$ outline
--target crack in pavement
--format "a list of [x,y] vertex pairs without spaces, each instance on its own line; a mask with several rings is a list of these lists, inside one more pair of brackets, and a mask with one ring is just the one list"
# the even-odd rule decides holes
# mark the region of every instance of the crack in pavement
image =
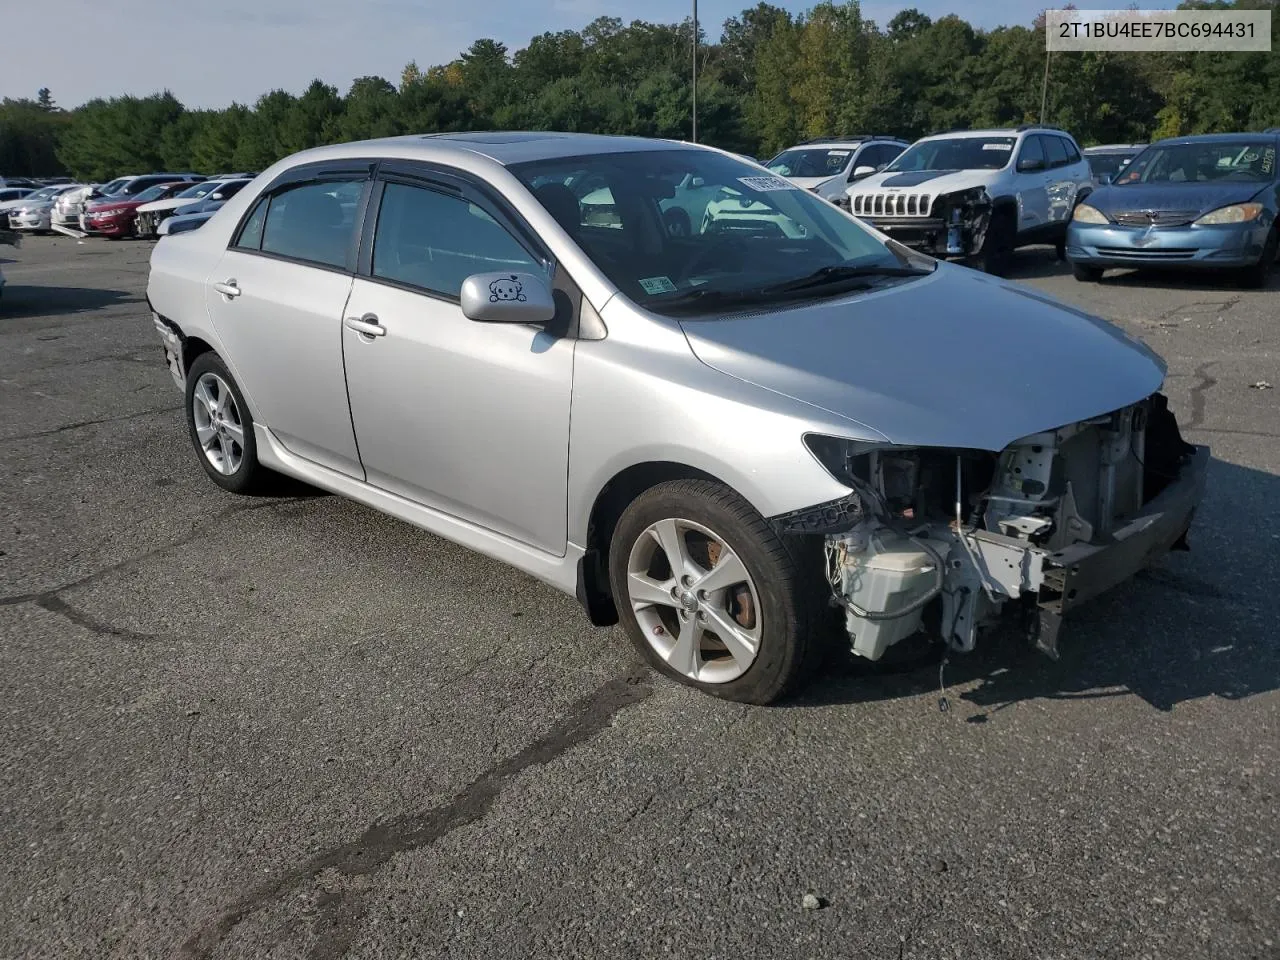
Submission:
[[90,426],[125,421],[173,411],[183,409],[180,403],[112,417],[76,422],[59,427],[27,434],[22,434],[6,437],[0,437],[0,443],[4,443],[42,438]]
[[1208,361],[1197,367],[1195,371],[1197,383],[1190,388],[1191,410],[1191,415],[1186,424],[1182,426],[1182,430],[1190,430],[1200,426],[1204,420],[1206,401],[1205,393],[1218,383],[1217,379],[1209,375],[1208,370],[1217,361]]
[[106,636],[138,642],[145,642],[159,639],[158,635],[143,633],[114,626],[74,607],[55,594],[37,596],[33,602],[37,607],[58,615],[89,632],[99,636]]
[[[288,498],[248,504],[234,504],[218,512],[204,522],[196,524],[187,534],[173,541],[153,548],[136,556],[123,559],[66,584],[39,591],[0,597],[0,607],[11,606],[26,603],[34,603],[77,622],[67,611],[73,609],[60,602],[51,607],[48,603],[67,591],[86,586],[114,573],[133,568],[167,551],[179,548],[195,540],[214,525],[240,514],[279,506],[301,503],[303,498]],[[87,622],[98,623],[86,615],[77,613]]]
[[615,714],[648,698],[653,692],[647,668],[638,665],[631,673],[611,680],[573,704],[562,720],[541,737],[479,776],[446,804],[372,824],[360,837],[315,855],[229,904],[222,912],[195,931],[179,948],[177,955],[185,960],[207,959],[240,923],[277,901],[299,885],[327,876],[315,932],[321,937],[310,953],[311,960],[334,960],[342,956],[356,936],[363,913],[360,902],[369,880],[396,856],[431,846],[446,836],[486,817],[510,781],[529,768],[546,764],[591,739],[611,725]]

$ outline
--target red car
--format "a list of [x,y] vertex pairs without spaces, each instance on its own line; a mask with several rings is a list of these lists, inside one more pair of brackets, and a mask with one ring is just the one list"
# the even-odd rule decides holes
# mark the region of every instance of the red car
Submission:
[[82,223],[86,232],[114,238],[135,236],[136,209],[143,204],[168,198],[191,185],[187,180],[155,185],[127,199],[119,199],[109,196],[90,202],[85,208]]

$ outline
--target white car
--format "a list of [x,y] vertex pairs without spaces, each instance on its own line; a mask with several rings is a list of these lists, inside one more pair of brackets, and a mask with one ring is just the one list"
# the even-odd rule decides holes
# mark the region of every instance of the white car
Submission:
[[1093,189],[1089,164],[1071,135],[1056,127],[1026,125],[1015,128],[951,132],[923,138],[893,160],[884,171],[850,186],[838,204],[887,236],[935,257],[974,257],[988,273],[1003,274],[1016,247],[1047,242],[1055,246],[1060,260],[1065,258],[1066,231],[1076,204]]
[[0,189],[0,213],[6,213],[11,209],[21,205],[24,200],[33,193],[37,191],[33,188],[25,187],[6,187]]
[[76,189],[81,185],[73,184],[46,186],[30,194],[17,205],[8,210],[8,225],[15,230],[36,232],[49,231],[52,225],[52,212],[57,199],[65,193]]
[[881,170],[908,147],[908,142],[899,138],[876,135],[855,136],[811,141],[787,149],[764,164],[770,171],[829,200],[835,200],[843,195],[849,184]]

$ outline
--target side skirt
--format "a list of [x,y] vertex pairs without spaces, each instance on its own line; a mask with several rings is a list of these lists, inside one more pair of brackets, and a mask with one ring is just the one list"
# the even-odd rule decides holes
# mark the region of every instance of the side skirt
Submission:
[[298,457],[287,450],[266,427],[255,423],[254,430],[259,460],[264,466],[365,505],[522,571],[570,596],[576,595],[578,563],[583,554],[582,548],[568,543],[566,556],[554,556],[501,536],[493,532],[440,512]]

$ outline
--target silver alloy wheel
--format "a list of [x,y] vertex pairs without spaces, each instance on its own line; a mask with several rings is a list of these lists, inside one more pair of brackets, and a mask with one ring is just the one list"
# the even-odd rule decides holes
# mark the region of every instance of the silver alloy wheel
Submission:
[[663,660],[682,675],[706,683],[726,683],[743,675],[757,658],[762,630],[761,606],[757,589],[743,562],[722,538],[703,525],[685,519],[665,519],[648,526],[631,547],[627,567],[628,599],[648,643]]
[[227,383],[214,372],[206,372],[200,376],[193,391],[192,410],[198,440],[208,462],[221,474],[232,477],[239,469],[244,458],[244,430],[236,401]]

